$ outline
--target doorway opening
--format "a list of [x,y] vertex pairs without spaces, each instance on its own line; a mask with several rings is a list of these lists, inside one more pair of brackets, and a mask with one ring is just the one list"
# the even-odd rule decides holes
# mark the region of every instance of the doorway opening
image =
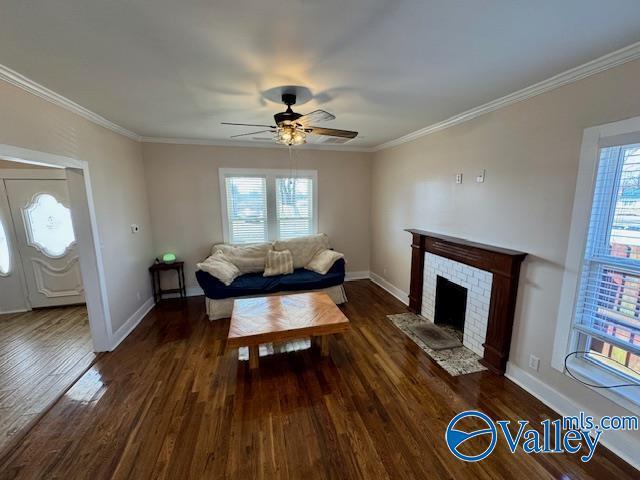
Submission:
[[112,349],[113,339],[104,286],[104,278],[92,202],[88,165],[84,161],[4,145],[0,145],[0,410],[3,420],[0,430],[0,452],[11,447],[40,417],[94,362],[98,352]]

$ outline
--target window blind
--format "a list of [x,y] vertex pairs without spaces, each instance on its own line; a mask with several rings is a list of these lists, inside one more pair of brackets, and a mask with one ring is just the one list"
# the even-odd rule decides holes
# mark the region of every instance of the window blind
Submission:
[[640,365],[640,144],[610,147],[601,149],[594,191],[594,197],[574,321],[574,329],[584,336],[584,349],[600,353],[605,352],[609,358],[637,370]]
[[276,180],[276,219],[279,239],[286,239],[313,234],[313,183],[311,178],[302,178],[298,177],[290,178],[282,178],[278,177]]
[[258,243],[267,241],[267,199],[266,178],[258,176],[230,176],[225,178],[227,205],[228,225],[230,242],[235,244]]

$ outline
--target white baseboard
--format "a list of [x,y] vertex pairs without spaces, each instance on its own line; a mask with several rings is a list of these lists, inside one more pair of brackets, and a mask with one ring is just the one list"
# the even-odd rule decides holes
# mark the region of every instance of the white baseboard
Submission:
[[153,297],[151,297],[142,304],[138,310],[136,310],[122,326],[118,328],[112,336],[111,346],[110,351],[115,350],[120,343],[129,335],[146,315],[155,305]]
[[[560,415],[565,416],[577,415],[580,410],[588,415],[592,415],[595,419],[599,417],[576,403],[576,402],[557,391],[539,379],[508,361],[505,376]],[[640,459],[637,454],[637,441],[626,432],[620,431],[616,432],[604,432],[599,442],[619,457],[640,471]]]
[[203,296],[204,292],[201,287],[197,286],[192,286],[194,287],[187,287],[186,291],[187,297],[198,296]]
[[351,272],[346,272],[345,279],[345,281],[352,281],[356,280],[369,279],[370,277],[370,272],[368,271],[349,271]]
[[408,294],[394,285],[392,284],[382,277],[378,275],[373,272],[370,272],[370,280],[374,283],[382,288],[392,295],[404,304],[407,305],[409,304],[408,299]]
[[7,310],[0,310],[0,315],[11,314],[22,313],[30,311],[30,309],[24,308],[23,309]]

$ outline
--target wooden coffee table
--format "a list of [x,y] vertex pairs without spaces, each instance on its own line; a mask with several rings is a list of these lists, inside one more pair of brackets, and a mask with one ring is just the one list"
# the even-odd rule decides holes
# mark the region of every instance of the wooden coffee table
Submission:
[[259,344],[288,341],[309,336],[320,342],[321,356],[327,356],[329,352],[327,335],[349,331],[349,321],[326,293],[303,293],[302,294],[282,295],[235,300],[230,325],[226,346],[226,350],[245,346],[249,347],[249,368],[256,369],[259,363]]

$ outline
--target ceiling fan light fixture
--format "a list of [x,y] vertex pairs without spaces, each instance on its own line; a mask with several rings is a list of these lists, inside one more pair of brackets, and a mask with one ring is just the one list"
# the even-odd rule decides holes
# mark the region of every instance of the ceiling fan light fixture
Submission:
[[277,129],[276,136],[276,143],[290,146],[295,145],[301,145],[306,143],[306,132],[303,130],[293,125],[283,125]]

